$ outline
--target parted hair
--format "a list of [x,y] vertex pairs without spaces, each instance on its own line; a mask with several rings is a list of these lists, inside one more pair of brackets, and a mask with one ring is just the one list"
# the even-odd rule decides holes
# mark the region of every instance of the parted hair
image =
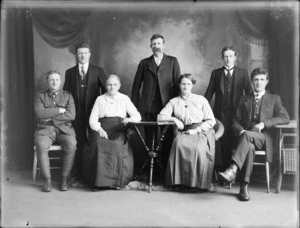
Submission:
[[165,40],[163,35],[159,34],[153,34],[150,40],[151,42],[155,39],[161,38],[163,41],[164,44],[165,42]]
[[196,81],[191,74],[188,73],[180,75],[180,77],[178,79],[178,86],[180,84],[183,78],[187,78],[188,79],[192,82],[193,86],[196,82]]
[[88,43],[81,43],[77,45],[76,48],[76,54],[78,50],[80,48],[88,48],[91,53],[91,49]]
[[236,57],[237,53],[236,49],[232,46],[225,46],[222,50],[222,59],[224,56],[224,52],[229,50],[234,51]]
[[266,79],[269,80],[269,76],[267,70],[264,69],[260,67],[256,67],[258,68],[253,69],[250,76],[252,81],[253,79],[256,75],[261,75],[259,74],[266,75]]

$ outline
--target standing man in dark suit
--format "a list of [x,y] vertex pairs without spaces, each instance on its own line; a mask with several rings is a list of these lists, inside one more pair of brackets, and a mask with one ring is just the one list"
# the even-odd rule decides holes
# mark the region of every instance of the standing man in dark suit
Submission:
[[34,109],[37,120],[37,126],[35,130],[35,135],[34,139],[38,161],[44,181],[42,191],[46,192],[50,192],[52,188],[52,185],[50,169],[50,163],[48,155],[49,147],[55,142],[61,146],[64,153],[62,165],[61,191],[66,191],[71,187],[71,183],[69,179],[70,173],[73,165],[76,148],[76,143],[75,132],[71,122],[75,119],[75,107],[73,97],[69,92],[63,91],[60,89],[61,81],[60,73],[56,71],[50,71],[46,74],[48,86],[46,91],[38,93],[35,97],[34,104]]
[[232,121],[236,108],[239,98],[245,94],[249,95],[253,93],[253,91],[249,77],[249,76],[246,70],[235,66],[237,55],[235,49],[231,46],[225,46],[222,51],[222,57],[224,62],[224,66],[212,71],[210,81],[207,89],[204,96],[210,102],[215,93],[215,101],[213,110],[215,117],[220,120],[223,124],[225,129],[224,133],[220,141],[221,145],[222,165],[224,170],[230,163],[233,144],[235,140],[231,129]]
[[232,158],[230,167],[223,172],[218,173],[219,179],[231,182],[235,180],[237,171],[242,170],[239,196],[239,200],[246,201],[250,200],[248,185],[250,181],[250,176],[252,172],[253,162],[255,154],[255,150],[266,150],[266,158],[268,162],[273,162],[273,152],[276,151],[276,132],[274,126],[278,124],[289,124],[289,116],[281,101],[280,96],[270,94],[265,91],[265,88],[268,83],[268,75],[267,71],[261,68],[255,68],[251,74],[251,79],[254,89],[254,94],[242,96],[239,101],[233,121],[233,132],[239,138]]
[[[170,56],[164,54],[165,44],[165,40],[163,36],[159,34],[154,34],[151,38],[150,48],[152,49],[153,55],[140,61],[135,77],[132,88],[132,96],[131,98],[133,103],[138,109],[142,116],[142,119],[148,121],[156,121],[158,114],[171,98],[172,98],[178,94],[177,80],[180,75],[180,69],[178,61],[176,57]],[[172,130],[170,128],[165,137],[165,138],[162,156],[163,164],[166,165],[172,140]],[[152,136],[154,129],[149,127],[145,128],[146,143],[150,148]]]
[[78,61],[77,65],[67,70],[65,76],[65,81],[63,89],[70,92],[74,98],[76,110],[76,117],[73,123],[75,129],[77,141],[77,148],[73,170],[73,177],[80,177],[82,172],[82,158],[81,153],[84,144],[87,139],[87,131],[89,127],[89,118],[92,108],[97,97],[105,92],[105,85],[106,77],[105,73],[103,69],[89,63],[91,52],[90,48],[88,44],[83,43],[76,47],[76,56]]

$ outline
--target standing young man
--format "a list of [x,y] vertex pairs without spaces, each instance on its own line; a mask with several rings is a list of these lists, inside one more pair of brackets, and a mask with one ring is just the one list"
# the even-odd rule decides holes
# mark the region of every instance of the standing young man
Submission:
[[76,117],[73,123],[75,129],[77,141],[77,148],[73,170],[73,177],[80,177],[82,173],[82,158],[81,153],[83,146],[87,139],[87,131],[89,127],[89,118],[92,108],[97,97],[105,92],[105,86],[106,76],[104,70],[100,67],[90,64],[90,60],[91,52],[90,48],[88,44],[82,43],[76,47],[76,55],[78,63],[77,65],[67,70],[65,76],[65,81],[63,89],[71,93],[73,97],[75,102],[76,112]]
[[245,94],[247,95],[252,94],[253,90],[251,84],[247,71],[244,69],[236,67],[235,64],[237,58],[237,54],[235,49],[231,46],[225,46],[222,51],[222,57],[224,62],[224,66],[212,71],[210,81],[207,89],[204,96],[210,102],[215,94],[215,101],[214,105],[213,110],[215,117],[220,120],[223,124],[225,129],[223,136],[220,140],[221,145],[222,165],[224,169],[230,164],[230,160],[232,152],[232,149],[235,139],[231,130],[232,120],[239,98]]

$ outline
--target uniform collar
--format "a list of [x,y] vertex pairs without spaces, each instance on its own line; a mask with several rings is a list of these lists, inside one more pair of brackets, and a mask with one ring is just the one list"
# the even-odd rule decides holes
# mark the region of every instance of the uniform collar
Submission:
[[56,96],[62,92],[62,90],[60,89],[54,92],[49,89],[47,90],[48,94],[52,97],[55,97]]

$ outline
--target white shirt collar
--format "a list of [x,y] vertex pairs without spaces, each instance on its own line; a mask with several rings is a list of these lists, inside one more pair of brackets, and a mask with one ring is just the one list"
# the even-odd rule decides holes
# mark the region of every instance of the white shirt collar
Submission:
[[155,61],[157,65],[160,65],[161,62],[163,57],[163,54],[158,55],[157,57],[153,55]]
[[265,94],[265,90],[258,93],[256,92],[254,92],[254,97],[259,99]]
[[227,72],[229,70],[232,74],[233,69],[234,71],[234,66],[230,67],[230,68],[226,66],[224,66],[224,71]]
[[88,62],[84,64],[79,63],[78,66],[79,66],[79,70],[80,72],[83,65],[85,72],[87,72],[89,66],[89,62]]

